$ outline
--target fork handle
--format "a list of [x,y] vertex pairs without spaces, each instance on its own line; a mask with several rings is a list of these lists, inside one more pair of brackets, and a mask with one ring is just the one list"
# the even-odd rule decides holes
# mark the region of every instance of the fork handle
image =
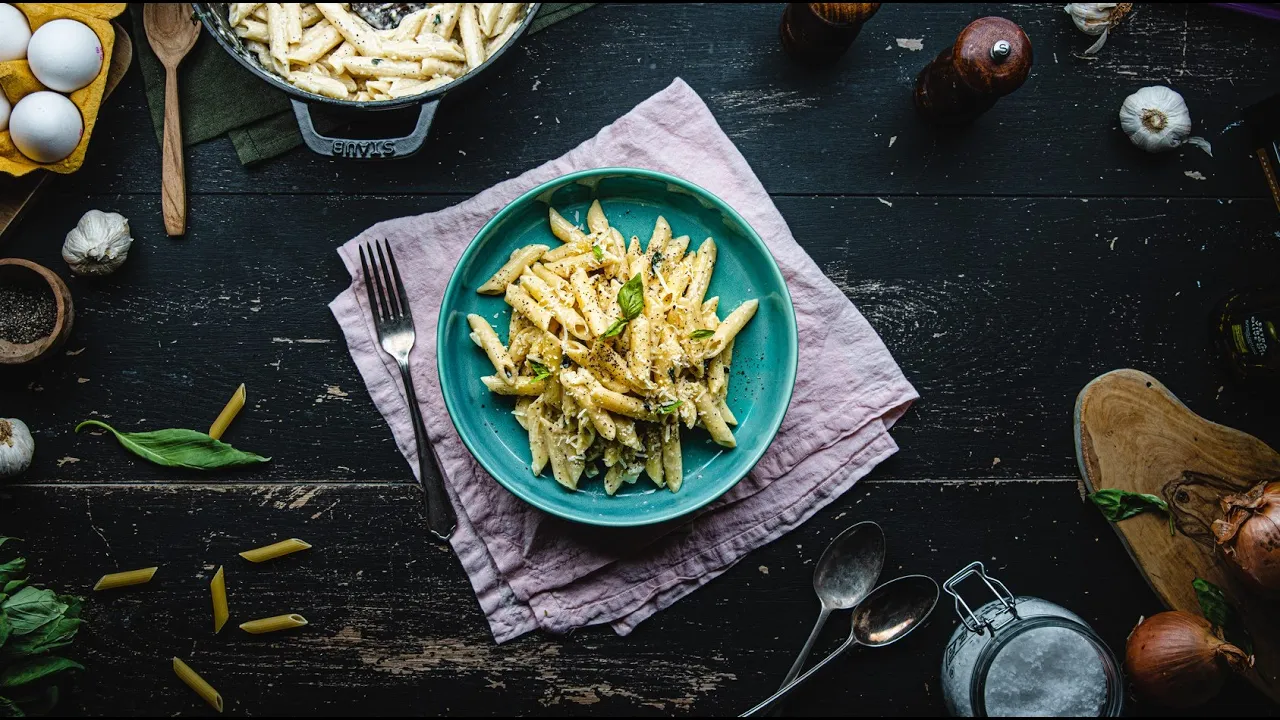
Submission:
[[456,514],[444,487],[442,475],[437,465],[433,451],[429,443],[424,421],[421,416],[411,374],[407,361],[402,361],[397,363],[400,369],[415,435],[419,465],[418,481],[426,496],[427,504],[427,520],[430,531],[442,540],[448,540],[456,526]]

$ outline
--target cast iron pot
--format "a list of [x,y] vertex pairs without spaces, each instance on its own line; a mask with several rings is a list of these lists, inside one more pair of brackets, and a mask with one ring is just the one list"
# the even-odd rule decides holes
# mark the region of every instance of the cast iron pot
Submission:
[[[445,86],[423,93],[393,100],[360,102],[334,99],[301,90],[260,66],[255,56],[235,33],[228,20],[228,3],[193,3],[196,14],[222,48],[257,77],[289,95],[303,140],[311,150],[322,155],[362,159],[381,159],[406,157],[419,151],[427,136],[439,102],[444,95],[464,85],[499,61],[524,35],[540,7],[540,3],[531,3],[512,38],[481,65]],[[310,105],[320,105],[345,111],[374,112],[407,108],[418,106],[419,112],[415,127],[410,134],[402,137],[375,139],[348,139],[322,135],[316,130],[311,117]]]

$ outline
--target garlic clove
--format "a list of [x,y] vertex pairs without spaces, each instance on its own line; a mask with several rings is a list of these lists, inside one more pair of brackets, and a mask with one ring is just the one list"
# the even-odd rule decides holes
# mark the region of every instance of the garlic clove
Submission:
[[9,418],[0,418],[0,479],[9,479],[24,473],[30,465],[35,452],[35,442],[27,425],[20,420]]
[[61,255],[75,274],[93,276],[110,274],[119,268],[127,258],[129,250],[133,242],[127,218],[117,213],[110,213],[89,209],[66,237]]
[[1161,152],[1180,147],[1189,137],[1192,123],[1189,111],[1181,95],[1169,88],[1162,86],[1148,86],[1140,89],[1125,99],[1119,113],[1121,127],[1133,144],[1149,152]]

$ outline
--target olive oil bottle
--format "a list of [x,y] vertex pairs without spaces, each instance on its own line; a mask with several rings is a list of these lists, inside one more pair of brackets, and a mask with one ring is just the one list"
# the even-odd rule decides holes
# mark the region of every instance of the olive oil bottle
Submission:
[[1257,381],[1273,387],[1280,387],[1280,286],[1262,289],[1234,292],[1219,304],[1212,316],[1211,329],[1219,354],[1237,377],[1252,384]]

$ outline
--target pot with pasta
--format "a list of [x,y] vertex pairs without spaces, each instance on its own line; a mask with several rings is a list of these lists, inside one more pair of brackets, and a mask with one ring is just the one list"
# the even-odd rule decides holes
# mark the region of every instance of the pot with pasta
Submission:
[[[250,72],[289,95],[304,143],[313,151],[325,155],[360,159],[396,158],[414,154],[423,146],[441,96],[463,85],[498,61],[529,27],[540,3],[194,3],[195,12],[217,42]],[[312,119],[312,106],[359,112],[417,108],[417,118],[411,133],[400,137],[357,139],[328,136],[318,131]]]

